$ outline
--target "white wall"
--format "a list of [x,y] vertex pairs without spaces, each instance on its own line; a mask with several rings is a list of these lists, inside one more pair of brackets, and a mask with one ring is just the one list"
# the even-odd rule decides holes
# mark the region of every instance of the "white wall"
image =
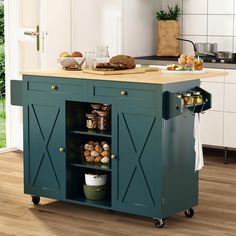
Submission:
[[108,45],[110,54],[115,54],[121,50],[122,44],[122,18],[123,0],[72,0],[72,50],[78,50],[83,52],[88,51],[96,51],[97,45]]
[[157,0],[87,0],[72,0],[72,50],[79,50],[83,52],[88,51],[96,51],[96,46],[104,44],[109,46],[110,56],[121,53],[125,53],[133,56],[154,55],[156,50],[155,41],[155,13],[161,6],[161,2]]
[[156,55],[156,21],[155,14],[161,7],[161,0],[125,0],[124,3],[124,52],[129,55],[136,56],[141,56]]
[[[202,42],[218,43],[218,51],[236,51],[236,0],[197,0],[178,0],[182,8],[183,14],[181,18],[182,24],[182,37],[192,40],[197,43]],[[191,45],[186,43],[182,43],[184,53],[193,53],[193,49]],[[162,8],[166,8],[167,4],[171,5],[175,4],[176,0],[162,0]]]

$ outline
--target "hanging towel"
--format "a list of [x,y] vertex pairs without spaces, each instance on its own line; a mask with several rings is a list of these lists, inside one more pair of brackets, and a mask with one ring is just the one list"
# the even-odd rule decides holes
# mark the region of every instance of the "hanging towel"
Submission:
[[200,137],[200,117],[199,113],[195,113],[194,124],[194,134],[195,142],[194,146],[195,154],[195,171],[197,171],[203,168],[204,164],[203,155],[202,145]]

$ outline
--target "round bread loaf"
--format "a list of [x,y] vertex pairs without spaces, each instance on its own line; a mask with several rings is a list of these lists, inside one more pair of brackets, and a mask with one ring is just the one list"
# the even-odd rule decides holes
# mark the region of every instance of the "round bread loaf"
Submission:
[[115,56],[111,58],[109,63],[115,66],[117,70],[118,69],[130,69],[135,68],[136,65],[135,64],[134,60],[131,56],[123,55],[119,55]]

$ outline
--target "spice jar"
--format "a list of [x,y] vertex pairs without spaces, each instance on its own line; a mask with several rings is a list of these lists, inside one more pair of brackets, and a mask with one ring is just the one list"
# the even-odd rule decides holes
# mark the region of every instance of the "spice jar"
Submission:
[[106,111],[110,112],[111,110],[111,105],[109,104],[103,104],[102,106],[102,110],[105,111]]
[[97,110],[101,110],[102,106],[102,104],[90,104],[90,105],[94,111],[95,113]]
[[97,128],[97,114],[95,113],[87,113],[86,116],[87,117],[86,122],[86,127],[89,129],[93,130]]
[[110,128],[110,121],[109,112],[105,111],[97,111],[98,117],[98,121],[97,126],[99,130],[104,131],[109,130]]
[[187,105],[193,105],[194,101],[192,96],[191,93],[183,93],[182,97],[183,99],[184,104]]
[[202,104],[203,100],[203,98],[200,92],[201,91],[196,91],[192,93],[193,101],[194,99],[194,104]]

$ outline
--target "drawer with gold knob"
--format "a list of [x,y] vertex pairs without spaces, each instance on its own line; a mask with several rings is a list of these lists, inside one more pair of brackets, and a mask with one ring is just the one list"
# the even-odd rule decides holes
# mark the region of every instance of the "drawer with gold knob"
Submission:
[[107,82],[105,83],[101,81],[94,81],[91,85],[90,92],[91,90],[92,97],[99,99],[105,99],[109,98],[113,99],[111,101],[119,100],[120,102],[121,100],[128,101],[134,101],[134,100],[138,102],[140,101],[150,102],[155,101],[155,86],[151,85],[146,85],[139,83],[135,84],[127,83]]
[[70,96],[74,94],[78,95],[82,94],[82,82],[81,84],[79,83],[75,85],[65,84],[59,83],[58,81],[52,80],[49,82],[31,81],[28,82],[28,91],[31,92],[46,92],[55,95],[61,95],[62,93],[70,95]]

